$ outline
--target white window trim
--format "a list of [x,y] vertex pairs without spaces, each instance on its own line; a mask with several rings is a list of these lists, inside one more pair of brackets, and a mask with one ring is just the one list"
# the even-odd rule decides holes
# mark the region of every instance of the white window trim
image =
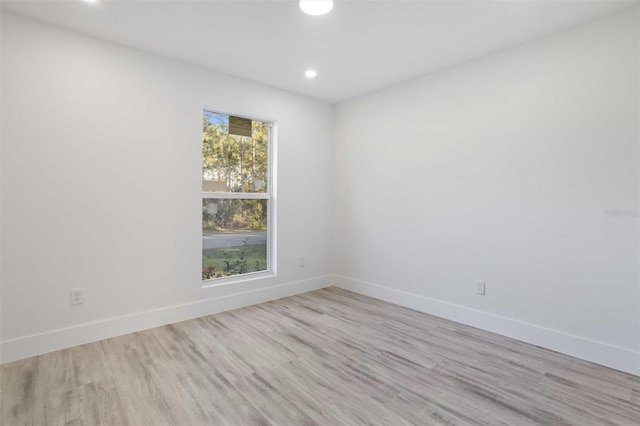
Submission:
[[202,199],[265,199],[270,200],[271,198],[268,193],[249,193],[227,192],[202,192]]
[[200,111],[200,120],[204,110],[265,122],[269,130],[267,149],[268,162],[267,183],[268,193],[202,192],[201,199],[268,199],[267,218],[267,264],[268,268],[266,271],[252,272],[228,277],[214,278],[207,280],[201,280],[202,288],[209,288],[245,282],[255,281],[277,277],[277,223],[276,219],[277,211],[276,195],[277,191],[277,129],[276,120],[257,117],[249,117],[243,114],[229,113],[217,108],[210,108],[205,106]]

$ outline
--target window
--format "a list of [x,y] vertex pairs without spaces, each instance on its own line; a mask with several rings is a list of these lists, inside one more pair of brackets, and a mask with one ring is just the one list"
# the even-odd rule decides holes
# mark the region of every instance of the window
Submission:
[[271,271],[270,243],[272,198],[270,162],[271,123],[204,110],[203,114],[202,173],[202,280],[214,280],[233,276]]

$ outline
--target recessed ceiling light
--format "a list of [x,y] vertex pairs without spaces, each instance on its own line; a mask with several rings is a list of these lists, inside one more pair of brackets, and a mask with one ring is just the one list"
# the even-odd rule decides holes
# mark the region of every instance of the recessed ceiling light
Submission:
[[325,14],[332,10],[333,6],[333,0],[300,0],[299,7],[307,14],[316,16]]
[[309,79],[312,79],[316,77],[317,76],[317,72],[315,70],[311,69],[310,69],[305,72],[305,76]]
[[96,3],[99,1],[97,0],[83,0],[83,2],[90,3]]

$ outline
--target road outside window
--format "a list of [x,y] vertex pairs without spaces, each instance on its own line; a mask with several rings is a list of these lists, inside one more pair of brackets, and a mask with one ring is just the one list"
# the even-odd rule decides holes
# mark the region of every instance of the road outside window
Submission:
[[270,211],[271,207],[269,161],[271,123],[204,110],[203,116],[202,217],[202,281],[270,271]]

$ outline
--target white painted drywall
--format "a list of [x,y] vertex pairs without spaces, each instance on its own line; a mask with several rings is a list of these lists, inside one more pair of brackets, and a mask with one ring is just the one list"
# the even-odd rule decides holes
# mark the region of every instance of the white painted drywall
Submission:
[[[219,304],[216,310],[283,296],[284,283],[289,292],[325,285],[330,272],[332,137],[332,105],[64,30],[4,12],[2,18],[2,213],[2,312],[0,333],[7,359],[37,353],[66,345],[204,314],[210,300],[236,294],[233,303]],[[213,288],[201,288],[201,134],[202,108],[208,108],[278,121],[278,214],[277,227],[278,277]],[[86,303],[70,307],[70,288],[85,288]],[[300,255],[306,256],[306,267],[297,266]],[[85,331],[74,334],[72,326]]]
[[[324,286],[333,271],[345,287],[637,373],[640,327],[638,217],[607,217],[604,211],[638,209],[638,18],[627,12],[491,55],[337,106],[334,125],[329,105],[4,13],[2,19],[1,249],[0,327],[3,361]],[[203,290],[200,285],[200,120],[202,106],[276,120],[279,126],[278,277]],[[69,307],[69,288],[86,288],[86,304]],[[484,298],[472,293],[475,278],[488,281]],[[308,259],[305,267],[297,266],[300,254]]]
[[[334,168],[335,272],[352,289],[371,289],[370,294],[395,294],[400,301],[414,295],[481,312],[545,329],[628,350],[637,355],[640,348],[639,217],[607,217],[605,210],[626,210],[633,216],[639,206],[639,54],[638,13],[632,9],[557,34],[496,53],[337,106],[334,122]],[[486,297],[473,294],[475,279],[486,280]]]

